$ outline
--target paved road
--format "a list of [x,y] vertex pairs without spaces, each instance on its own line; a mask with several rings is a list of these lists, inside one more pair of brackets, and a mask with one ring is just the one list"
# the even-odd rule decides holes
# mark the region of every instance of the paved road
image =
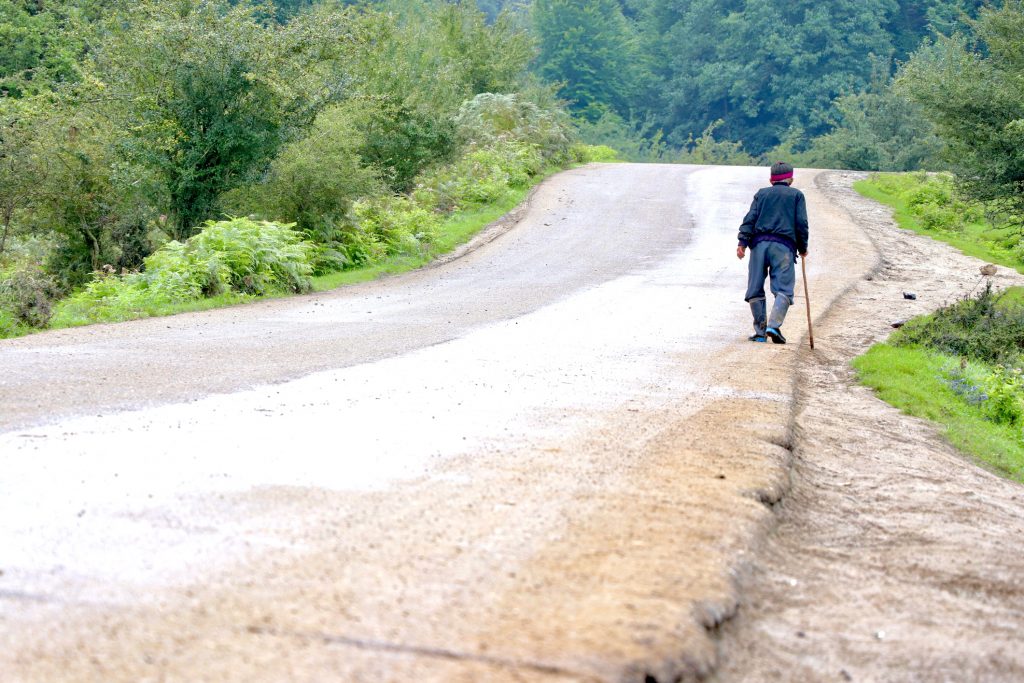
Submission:
[[[744,265],[732,256],[736,226],[765,173],[763,169],[596,165],[558,175],[541,187],[523,221],[502,237],[452,264],[336,292],[172,318],[59,332],[0,343],[0,549],[0,670],[15,680],[646,680],[698,675],[715,665],[714,625],[736,609],[733,574],[763,530],[769,504],[784,487],[797,346],[747,345],[748,314],[741,298]],[[816,191],[809,171],[797,183],[808,192],[818,243],[810,269],[820,309],[870,266],[868,241]],[[797,307],[786,330],[798,342],[804,326]]]

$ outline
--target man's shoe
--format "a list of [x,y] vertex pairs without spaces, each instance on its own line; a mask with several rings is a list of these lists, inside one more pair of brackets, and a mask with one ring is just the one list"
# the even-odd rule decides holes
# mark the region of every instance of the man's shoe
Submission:
[[771,338],[772,342],[776,344],[786,344],[786,339],[782,334],[779,328],[769,327],[766,330],[767,336]]
[[753,335],[748,338],[749,341],[761,343],[767,343],[767,337],[762,335]]

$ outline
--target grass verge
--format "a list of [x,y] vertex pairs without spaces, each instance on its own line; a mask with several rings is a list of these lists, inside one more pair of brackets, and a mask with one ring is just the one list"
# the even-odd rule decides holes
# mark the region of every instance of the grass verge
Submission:
[[[950,443],[990,470],[1024,483],[1024,357],[1019,350],[1024,348],[1024,288],[1012,288],[998,295],[988,288],[982,295],[950,305],[931,315],[915,318],[891,337],[888,343],[877,345],[852,362],[861,382],[875,390],[879,397],[908,414],[939,424]],[[950,175],[907,174],[876,174],[853,185],[860,194],[893,208],[895,221],[903,228],[948,243],[967,254],[1024,272],[1024,251],[1015,222],[957,196]]]
[[998,424],[986,417],[977,400],[953,389],[960,360],[955,357],[915,347],[899,347],[880,343],[852,362],[861,382],[874,390],[880,398],[910,415],[930,420],[942,426],[946,437],[953,445],[993,471],[1019,482],[1024,482],[1024,442],[1019,425]]
[[894,218],[901,227],[949,244],[968,255],[1011,268],[1024,274],[1024,252],[1020,247],[1020,228],[1005,220],[1006,216],[986,215],[984,206],[956,198],[952,188],[952,179],[943,175],[875,173],[867,179],[854,183],[854,189],[864,196],[893,208]]
[[394,275],[421,267],[466,242],[481,230],[518,206],[535,186],[561,169],[557,169],[538,176],[537,183],[528,187],[510,189],[499,201],[491,204],[454,213],[441,224],[436,238],[429,249],[420,254],[393,256],[379,263],[359,268],[331,273],[313,278],[313,291],[325,291],[348,285],[374,280],[386,275]]
[[[453,213],[442,222],[432,243],[420,253],[395,255],[374,264],[312,278],[313,291],[326,291],[420,268],[468,241],[481,230],[518,206],[528,195],[531,190],[552,175],[565,169],[550,168],[534,177],[530,186],[511,188],[499,199],[485,206],[471,208]],[[222,308],[268,298],[278,298],[287,294],[269,295],[258,297],[229,293],[220,296],[173,304],[148,302],[144,305],[106,311],[102,320],[98,320],[88,310],[76,311],[73,307],[63,306],[47,329],[60,329],[94,324],[98,322],[109,323]],[[0,318],[0,338],[14,337],[41,331],[25,326],[15,326],[13,322]]]

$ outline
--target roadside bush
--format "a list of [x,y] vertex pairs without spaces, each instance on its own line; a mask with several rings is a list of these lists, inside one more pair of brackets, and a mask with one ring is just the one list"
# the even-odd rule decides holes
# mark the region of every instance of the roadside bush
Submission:
[[983,386],[987,399],[982,405],[985,416],[998,424],[1015,425],[1020,424],[1024,415],[1024,384],[1022,380],[1020,368],[1009,369],[999,365],[992,368],[985,378]]
[[0,339],[10,338],[20,336],[28,332],[29,328],[19,323],[13,314],[0,307]]
[[492,147],[507,142],[518,142],[535,146],[543,162],[561,164],[569,161],[572,141],[572,130],[570,120],[562,109],[546,110],[513,94],[482,93],[467,101],[461,106],[455,121],[460,140],[471,147],[482,148]]
[[267,219],[294,222],[307,239],[319,245],[328,245],[335,241],[336,225],[349,217],[352,203],[359,198],[380,194],[385,190],[378,169],[365,166],[358,150],[365,142],[365,135],[353,124],[352,105],[334,105],[318,116],[308,136],[287,145],[273,162],[263,182],[229,194],[222,201],[226,208],[237,213],[255,211]]
[[988,285],[977,297],[969,297],[940,309],[933,314],[912,320],[891,336],[891,344],[898,346],[923,346],[940,352],[993,364],[1016,365],[1024,351],[1024,306],[1015,300],[1004,300]]
[[365,254],[367,260],[375,260],[387,255],[420,253],[435,238],[441,216],[416,204],[412,199],[402,196],[376,198],[358,202],[353,207],[360,231],[352,233],[351,238],[358,238],[359,242],[353,241]]
[[313,270],[309,262],[311,247],[292,229],[292,224],[280,224],[243,218],[237,218],[218,222],[207,222],[201,232],[188,240],[182,254],[186,272],[205,274],[202,284],[202,292],[208,296],[232,291],[245,294],[256,295],[282,291],[303,292],[311,289],[310,275]]
[[202,231],[185,242],[171,241],[146,258],[144,271],[119,275],[100,270],[83,289],[60,303],[55,312],[54,322],[56,326],[127,319],[158,313],[162,307],[225,294],[254,295],[288,291],[301,292],[311,289],[310,277],[312,270],[309,260],[312,248],[291,226],[238,218],[217,222],[208,222]]
[[606,163],[619,161],[619,153],[614,149],[605,145],[590,145],[578,143],[571,146],[571,152],[572,160],[577,163]]
[[379,101],[350,104],[353,124],[362,132],[363,138],[357,150],[365,165],[376,168],[392,191],[405,192],[412,188],[416,176],[427,167],[451,159],[456,152],[455,126],[450,119],[388,98]]
[[445,212],[492,202],[502,197],[513,187],[523,187],[543,169],[544,162],[537,146],[515,141],[497,141],[484,148],[473,148],[455,163],[422,176],[413,196],[419,205]]
[[46,327],[51,317],[53,304],[59,292],[56,282],[39,267],[28,265],[13,271],[0,280],[0,308],[4,309],[15,323],[35,328]]
[[952,176],[948,173],[930,174],[921,172],[908,174],[874,174],[872,179],[882,191],[895,196],[905,203],[910,214],[918,218],[923,228],[932,231],[945,231],[958,232],[963,230],[966,224],[980,222],[986,219],[984,207],[976,202],[963,200],[957,195]]

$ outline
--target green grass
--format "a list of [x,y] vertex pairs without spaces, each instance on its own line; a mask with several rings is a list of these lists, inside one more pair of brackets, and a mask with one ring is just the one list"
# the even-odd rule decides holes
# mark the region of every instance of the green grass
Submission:
[[[312,278],[314,291],[326,291],[420,268],[468,241],[482,229],[497,220],[520,204],[535,185],[563,169],[549,168],[535,178],[530,186],[510,189],[499,201],[487,205],[455,212],[441,224],[436,238],[427,250],[417,254],[394,255],[383,261],[358,268],[328,274]],[[224,295],[181,303],[169,304],[143,302],[137,306],[105,310],[101,319],[97,319],[95,311],[80,310],[58,303],[55,316],[47,329],[59,329],[99,323],[110,323],[189,312],[203,311],[251,302],[261,298],[276,298],[284,295],[270,295],[263,297],[254,297],[230,293]],[[5,314],[0,319],[0,339],[42,331],[17,324]]]
[[999,474],[1024,483],[1024,441],[1020,427],[998,424],[986,418],[978,407],[953,390],[949,380],[951,369],[959,366],[959,359],[913,347],[897,347],[880,343],[852,362],[861,382],[875,390],[879,397],[908,414],[933,421],[943,427],[946,438],[956,447]]
[[926,227],[920,216],[916,214],[906,195],[924,183],[922,174],[880,174],[874,174],[868,179],[854,183],[854,189],[864,196],[893,208],[894,218],[901,227],[952,245],[966,254],[984,260],[1011,268],[1024,274],[1024,262],[1020,253],[1013,248],[1020,238],[1019,229],[1012,227],[995,227],[985,220],[967,220],[956,226],[933,228]]
[[[909,414],[941,424],[949,441],[981,464],[1009,478],[1024,483],[1024,431],[1020,420],[999,414],[1005,397],[1020,415],[1020,383],[994,362],[1008,362],[1011,368],[1020,364],[1012,350],[1018,347],[1018,316],[1015,311],[1024,301],[1024,288],[1011,288],[997,295],[995,312],[983,315],[972,315],[983,299],[960,302],[932,315],[917,317],[890,339],[891,343],[878,345],[853,362],[862,383],[874,389],[882,399]],[[853,185],[860,194],[893,208],[894,218],[902,228],[948,243],[965,253],[1024,273],[1024,252],[1019,231],[1006,216],[996,216],[1003,225],[992,225],[983,205],[958,196],[951,175],[878,174]],[[966,353],[971,357],[962,360],[945,352]]]
[[[421,254],[393,256],[381,262],[358,268],[313,277],[313,291],[326,291],[340,287],[374,280],[386,275],[394,275],[421,267],[469,240],[482,229],[516,207],[525,199],[532,187],[513,188],[498,202],[482,207],[472,208],[454,213],[443,222],[430,249]],[[558,170],[552,170],[536,179],[538,183]]]
[[[101,318],[97,319],[95,311],[81,310],[58,304],[55,315],[47,329],[61,329],[101,323],[112,323],[191,312],[196,312],[237,305],[253,301],[257,298],[235,293],[228,293],[212,297],[181,303],[147,303],[137,307],[122,309],[106,309]],[[34,333],[43,330],[29,330]]]

